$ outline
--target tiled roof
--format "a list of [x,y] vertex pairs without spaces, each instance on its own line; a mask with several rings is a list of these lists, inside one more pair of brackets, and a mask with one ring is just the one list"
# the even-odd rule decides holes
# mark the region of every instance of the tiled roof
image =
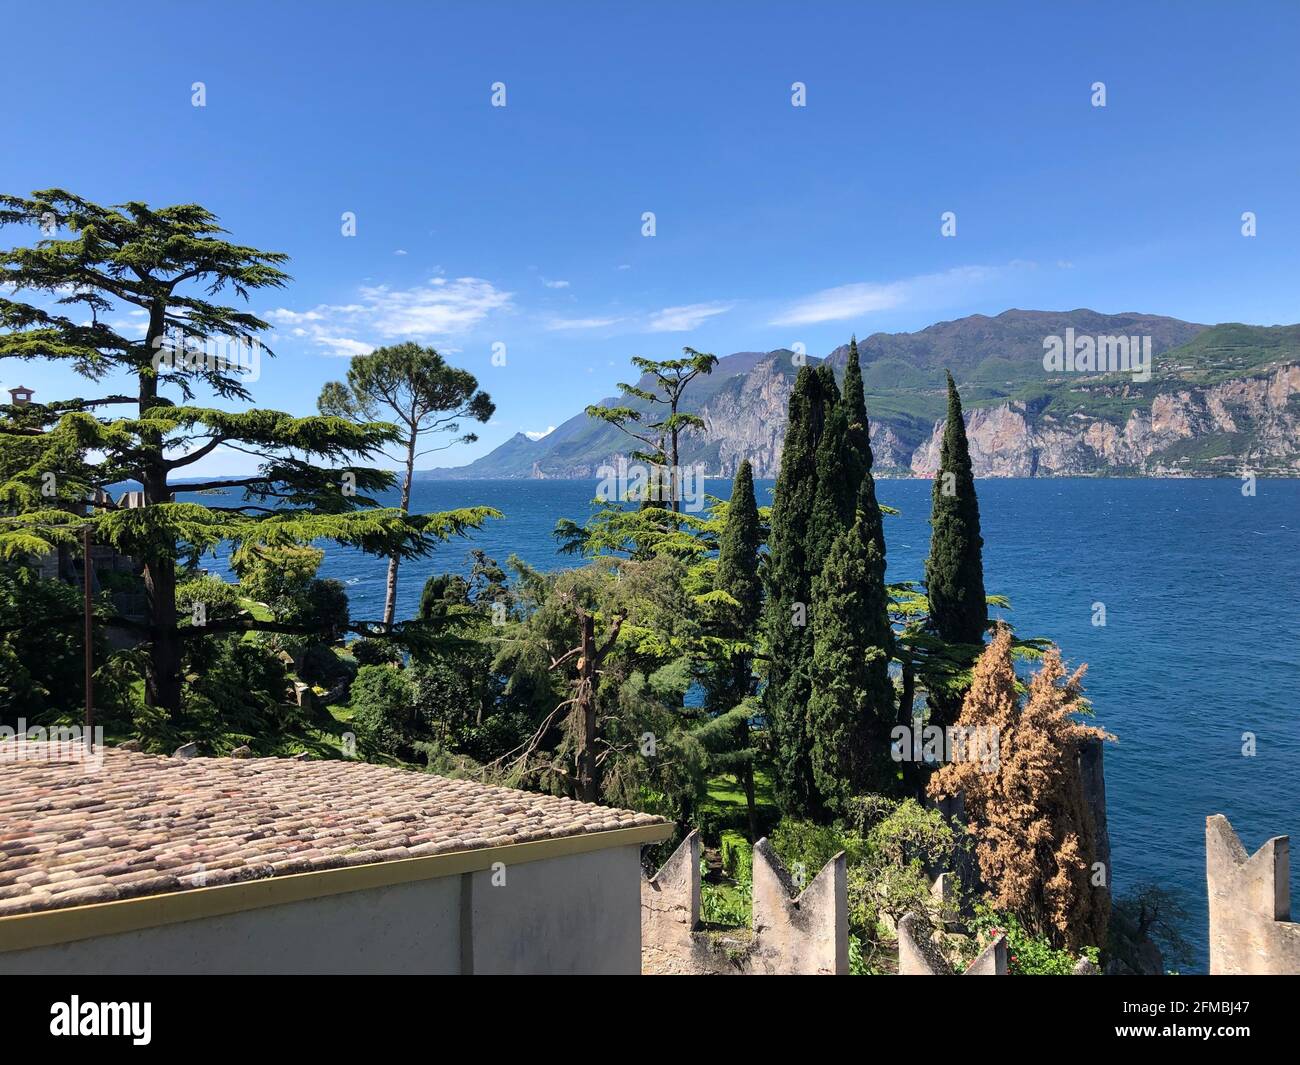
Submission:
[[31,743],[24,759],[0,759],[0,916],[88,904],[285,875],[664,823],[651,815],[413,771],[342,760],[187,758],[157,756],[106,748],[100,765],[76,759],[50,760],[34,756]]

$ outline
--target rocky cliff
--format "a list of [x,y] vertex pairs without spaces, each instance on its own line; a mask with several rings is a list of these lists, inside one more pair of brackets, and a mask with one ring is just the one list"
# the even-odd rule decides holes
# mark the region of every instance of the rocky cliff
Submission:
[[[1249,470],[1259,474],[1300,476],[1300,364],[1290,364],[1259,375],[1234,379],[1207,387],[1176,388],[1135,405],[1122,421],[1096,417],[1082,411],[1063,416],[1034,412],[1030,403],[1016,401],[971,410],[965,419],[976,476],[1030,477],[1111,474],[1170,476],[1219,473],[1233,475]],[[937,468],[944,422],[936,422],[929,439],[912,454],[908,467],[915,476],[931,476]],[[1109,397],[1122,394],[1123,386],[1100,388],[1099,393]]]
[[[962,392],[976,475],[1013,477],[1116,475],[1165,476],[1260,474],[1300,477],[1300,326],[1260,327],[1233,324],[1210,327],[1152,315],[1101,315],[1093,311],[1043,312],[1018,310],[942,323],[913,334],[875,334],[859,344],[878,476],[930,476],[937,465],[944,413],[944,371],[951,368]],[[684,406],[704,419],[704,430],[685,434],[682,462],[703,465],[708,475],[730,477],[741,459],[748,457],[758,478],[774,478],[779,470],[789,396],[801,361],[816,365],[821,360],[782,351],[738,353],[721,359],[713,374],[693,384]],[[520,434],[468,466],[421,472],[425,478],[591,478],[629,449],[627,439],[614,427],[579,414],[539,441]],[[1149,381],[1124,373],[1049,373],[1043,366],[1044,339],[1071,329],[1082,335],[1149,337],[1154,358]],[[837,348],[827,358],[841,375],[847,348]]]

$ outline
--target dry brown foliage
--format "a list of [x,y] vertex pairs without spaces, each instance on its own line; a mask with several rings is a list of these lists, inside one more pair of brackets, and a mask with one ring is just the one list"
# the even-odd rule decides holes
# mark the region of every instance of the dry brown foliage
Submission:
[[997,909],[1015,913],[1028,929],[1047,935],[1056,947],[1076,951],[1086,945],[1103,945],[1109,913],[1109,890],[1091,886],[1092,863],[1096,860],[1095,825],[1083,795],[1078,760],[1080,747],[1088,738],[1114,739],[1101,729],[1080,723],[1072,716],[1088,707],[1081,691],[1085,665],[1067,677],[1057,648],[1048,650],[1024,700],[1017,691],[1010,630],[1001,624],[976,665],[958,725],[998,729],[999,755],[996,769],[979,761],[954,761],[943,766],[929,781],[928,792],[937,798],[963,793],[966,817],[990,903]]

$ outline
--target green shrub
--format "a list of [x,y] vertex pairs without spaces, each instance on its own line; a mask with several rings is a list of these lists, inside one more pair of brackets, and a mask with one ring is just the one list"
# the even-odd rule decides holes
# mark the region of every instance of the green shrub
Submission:
[[726,830],[721,835],[721,856],[723,872],[729,877],[735,880],[748,880],[752,878],[752,847],[742,834],[733,830]]
[[354,659],[342,657],[335,652],[332,646],[320,642],[308,645],[304,653],[299,675],[306,683],[328,689],[355,677],[358,668]]
[[[976,902],[976,915],[971,929],[979,934],[979,941],[974,947],[975,954],[1000,933],[1005,935],[1008,949],[1009,971],[1010,975],[1072,975],[1079,958],[1067,951],[1054,948],[1046,936],[1035,935],[1024,929],[1015,915],[994,912],[986,903]],[[1096,947],[1086,947],[1083,952],[1095,965],[1100,954]]]
[[239,578],[242,594],[275,609],[278,601],[292,599],[302,594],[315,575],[324,557],[324,551],[312,547],[288,545],[272,546],[254,544],[239,547],[231,556],[231,564]]
[[752,883],[748,882],[736,885],[718,885],[705,882],[701,883],[701,921],[705,924],[720,928],[742,928],[750,926],[752,919]]
[[796,867],[802,867],[806,883],[811,881],[828,861],[843,849],[850,866],[859,861],[863,853],[863,841],[858,837],[844,832],[838,827],[818,825],[810,822],[786,818],[777,825],[769,838],[771,846],[791,874],[797,876]]
[[400,660],[389,641],[361,638],[351,642],[347,646],[348,651],[361,666],[395,664]]
[[369,665],[360,667],[351,687],[352,722],[363,750],[410,758],[415,751],[415,742],[424,739],[417,731],[418,716],[415,711],[412,688],[403,670],[388,665]]
[[197,603],[202,605],[206,622],[235,616],[241,609],[237,587],[214,575],[204,573],[178,582],[176,589],[176,605],[183,625],[193,624],[194,608]]
[[175,747],[175,740],[199,740],[207,750],[220,753],[253,738],[263,738],[282,733],[287,727],[301,725],[299,709],[287,701],[289,679],[283,662],[262,646],[229,635],[202,641],[204,667],[186,684],[181,715],[176,720],[153,722],[156,734],[143,735],[151,726],[147,721],[139,727],[143,738],[155,748]]
[[[22,717],[30,725],[44,720],[46,715],[65,713],[78,707],[83,697],[83,651],[81,631],[81,593],[75,588],[57,581],[39,579],[31,568],[5,565],[0,567],[0,723],[14,728]],[[96,626],[95,635],[100,639],[103,626]],[[104,647],[97,649],[97,658],[102,661]]]
[[869,829],[867,836],[868,850],[895,865],[903,865],[912,861],[918,861],[932,867],[951,867],[957,846],[956,835],[938,810],[924,808],[915,800],[909,798],[896,806],[894,810]]

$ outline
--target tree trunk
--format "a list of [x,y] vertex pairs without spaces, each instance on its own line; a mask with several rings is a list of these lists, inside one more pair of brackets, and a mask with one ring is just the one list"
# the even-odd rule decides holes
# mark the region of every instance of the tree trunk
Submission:
[[[672,508],[674,513],[680,513],[680,490],[679,449],[679,437],[678,430],[674,428],[671,435],[672,447],[670,477],[672,501]],[[673,414],[676,415],[676,404],[674,401]]]
[[[176,562],[173,547],[156,556],[142,559],[143,577],[148,604],[150,628],[150,661],[145,680],[146,703],[174,715],[180,712],[182,692],[182,651],[176,621]],[[160,433],[143,431],[141,438],[146,456],[142,465],[141,480],[145,506],[156,506],[170,502],[171,498]],[[139,411],[141,416],[157,402],[157,378],[151,367],[139,374]],[[152,309],[145,347],[150,353],[158,350],[157,342],[164,336],[164,307],[156,303]]]
[[[399,563],[399,556],[395,555],[389,558],[386,583],[386,589],[383,622],[386,629],[391,629],[394,623]],[[402,490],[400,508],[404,514],[408,513],[413,474],[417,436],[413,431],[408,441],[404,480]]]
[[579,716],[578,742],[576,756],[577,799],[595,804],[599,798],[599,774],[596,762],[596,649],[594,631],[594,618],[583,611],[580,615],[581,641],[582,650],[577,665],[578,676],[575,697],[575,711]]
[[167,558],[156,558],[145,561],[143,575],[149,610],[151,633],[150,668],[147,672],[145,689],[146,703],[174,714],[180,711],[182,690],[180,641],[177,634],[175,600],[176,584],[175,561]]

